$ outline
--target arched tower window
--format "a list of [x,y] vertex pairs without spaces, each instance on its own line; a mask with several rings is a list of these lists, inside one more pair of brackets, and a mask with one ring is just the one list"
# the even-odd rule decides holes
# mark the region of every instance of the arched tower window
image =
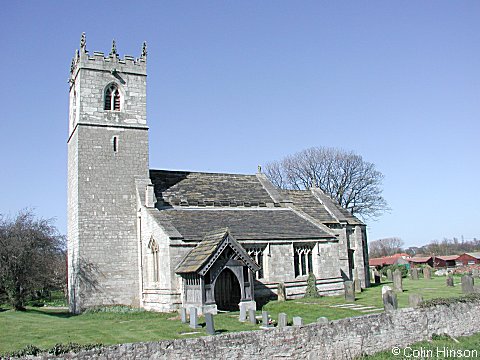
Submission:
[[105,99],[104,108],[105,110],[109,110],[120,111],[120,102],[121,104],[120,97],[120,92],[116,84],[112,84],[107,87],[107,88],[105,92]]

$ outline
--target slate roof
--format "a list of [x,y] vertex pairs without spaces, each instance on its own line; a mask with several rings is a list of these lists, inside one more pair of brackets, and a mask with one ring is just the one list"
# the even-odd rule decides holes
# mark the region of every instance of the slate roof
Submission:
[[266,206],[267,203],[274,203],[274,201],[259,181],[255,175],[249,175],[227,174],[161,170],[150,170],[150,178],[155,188],[155,193],[157,200],[162,201],[164,205],[204,206]]
[[[228,241],[231,247],[241,254],[246,263],[252,270],[257,271],[260,267],[250,258],[241,245],[236,242],[229,233],[229,229],[219,229],[217,230],[206,234],[203,239],[196,247],[192,249],[176,268],[176,273],[186,273],[199,272],[208,262],[212,258],[223,243],[224,241]],[[204,269],[205,273],[208,269]]]
[[175,209],[157,211],[153,213],[157,221],[170,224],[183,236],[183,240],[190,241],[199,241],[209,232],[213,229],[228,227],[232,235],[239,240],[291,240],[332,238],[332,236],[312,223],[299,216],[293,211],[287,208],[228,209],[202,208],[177,208]]
[[314,195],[318,197],[321,201],[333,214],[339,221],[344,221],[352,225],[365,225],[360,220],[353,215],[346,209],[341,206],[334,200],[326,194],[319,188],[310,189]]
[[350,224],[363,224],[318,189],[299,191],[283,191],[273,186],[264,174],[249,175],[162,170],[150,170],[150,179],[153,185],[157,201],[155,210],[151,212],[172,239],[182,239],[186,241],[201,241],[206,234],[213,229],[228,227],[235,238],[243,240],[293,240],[334,238],[333,234],[323,224],[346,222]]
[[336,223],[338,222],[326,209],[319,201],[310,191],[300,190],[288,190],[284,192],[290,199],[296,207],[310,216],[319,221],[323,223]]

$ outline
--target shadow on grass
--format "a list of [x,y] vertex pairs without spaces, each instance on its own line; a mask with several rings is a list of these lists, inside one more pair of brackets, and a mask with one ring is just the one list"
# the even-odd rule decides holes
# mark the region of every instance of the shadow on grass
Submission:
[[30,308],[25,312],[30,313],[34,313],[43,315],[56,317],[61,318],[68,318],[76,316],[76,315],[71,313],[66,310],[57,310],[47,309],[49,310],[43,309]]

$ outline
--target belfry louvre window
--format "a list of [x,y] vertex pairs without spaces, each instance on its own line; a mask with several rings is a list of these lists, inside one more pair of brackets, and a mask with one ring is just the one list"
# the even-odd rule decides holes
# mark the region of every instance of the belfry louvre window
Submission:
[[109,110],[120,111],[120,92],[118,88],[115,84],[112,84],[106,89],[105,96],[104,110]]

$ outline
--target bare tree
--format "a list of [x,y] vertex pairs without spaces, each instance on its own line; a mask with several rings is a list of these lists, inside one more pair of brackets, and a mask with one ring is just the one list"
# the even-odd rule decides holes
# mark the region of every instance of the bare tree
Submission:
[[41,219],[36,219],[31,211],[22,211],[13,220],[0,215],[0,287],[7,296],[9,303],[17,310],[24,309],[26,301],[36,291],[42,291],[63,286],[65,279],[65,263],[64,250],[65,240],[53,225],[51,220]]
[[362,157],[352,152],[346,152],[338,149],[325,147],[313,147],[288,156],[281,160],[268,163],[265,168],[265,173],[275,186],[285,189],[307,189],[313,187],[318,187],[343,207],[349,210],[353,215],[357,215],[363,218],[376,218],[389,209],[382,195],[382,182],[384,177],[382,173],[375,169],[375,164],[364,161]]
[[391,255],[402,252],[402,248],[404,243],[400,238],[394,237],[386,238],[373,241],[369,242],[369,258],[377,258]]

